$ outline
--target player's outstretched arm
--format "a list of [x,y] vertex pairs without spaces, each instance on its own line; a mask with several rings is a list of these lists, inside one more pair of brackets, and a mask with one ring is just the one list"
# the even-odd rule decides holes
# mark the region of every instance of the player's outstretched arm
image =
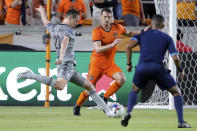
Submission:
[[144,32],[150,29],[151,29],[153,28],[149,25],[150,26],[146,26],[143,30],[134,30],[126,31],[124,35],[130,37]]
[[101,45],[101,41],[95,41],[94,44],[94,48],[97,54],[98,53],[102,53],[112,48],[116,45],[121,43],[122,40],[120,39],[115,39],[113,43],[103,46]]
[[60,54],[59,59],[56,60],[55,64],[59,64],[58,65],[62,64],[62,60],[64,56],[66,50],[69,42],[69,37],[68,36],[64,36],[64,37],[61,44]]
[[40,4],[39,8],[36,8],[37,11],[40,12],[42,21],[45,27],[46,27],[47,24],[51,22],[47,20],[47,17],[44,9]]
[[173,55],[172,57],[177,69],[177,70],[179,73],[182,79],[183,77],[184,79],[184,72],[182,67],[181,66],[181,61],[178,55]]
[[10,6],[13,8],[16,8],[17,6],[22,4],[22,0],[14,0],[11,4]]
[[137,40],[131,40],[127,45],[126,49],[127,61],[127,71],[130,72],[132,71],[132,48],[136,47],[138,45]]

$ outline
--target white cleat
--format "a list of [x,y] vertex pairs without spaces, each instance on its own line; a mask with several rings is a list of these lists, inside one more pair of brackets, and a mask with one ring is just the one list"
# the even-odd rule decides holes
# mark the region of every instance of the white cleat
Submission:
[[26,79],[32,79],[34,77],[34,73],[32,71],[28,70],[28,71],[21,73],[18,74],[17,79],[17,80]]
[[108,112],[105,114],[109,117],[114,117],[114,115],[112,113]]

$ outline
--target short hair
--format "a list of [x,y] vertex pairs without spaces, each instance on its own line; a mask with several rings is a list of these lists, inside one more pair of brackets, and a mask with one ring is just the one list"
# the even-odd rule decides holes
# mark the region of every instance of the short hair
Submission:
[[164,17],[161,15],[157,14],[153,16],[152,19],[152,23],[153,23],[157,26],[163,25],[165,20],[164,21]]
[[71,16],[73,18],[77,18],[79,16],[79,12],[75,9],[69,9],[66,13],[66,17]]
[[103,14],[103,12],[106,12],[111,14],[112,12],[110,8],[104,8],[101,10],[101,14]]
[[181,40],[183,38],[183,34],[181,30],[182,29],[177,29],[177,40]]

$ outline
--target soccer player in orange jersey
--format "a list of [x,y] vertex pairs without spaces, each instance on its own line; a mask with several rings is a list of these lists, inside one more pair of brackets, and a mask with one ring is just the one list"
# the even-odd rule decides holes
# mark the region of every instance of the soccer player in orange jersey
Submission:
[[[92,52],[90,66],[89,64],[88,80],[90,80],[94,86],[96,83],[104,74],[111,78],[115,80],[115,81],[109,88],[106,92],[103,97],[104,101],[107,102],[107,99],[116,92],[117,92],[120,87],[125,83],[126,79],[124,74],[120,68],[116,65],[114,60],[117,46],[116,45],[121,43],[121,39],[119,39],[120,35],[126,35],[131,36],[133,32],[133,34],[138,33],[136,30],[136,32],[132,31],[127,31],[122,25],[116,24],[111,23],[112,17],[112,13],[110,9],[108,8],[103,8],[101,12],[101,25],[100,25],[93,29],[92,34],[92,39],[94,46],[94,51]],[[74,115],[80,115],[80,109],[82,105],[86,100],[88,98],[88,94],[86,90],[80,94],[80,95],[75,106],[73,111]]]

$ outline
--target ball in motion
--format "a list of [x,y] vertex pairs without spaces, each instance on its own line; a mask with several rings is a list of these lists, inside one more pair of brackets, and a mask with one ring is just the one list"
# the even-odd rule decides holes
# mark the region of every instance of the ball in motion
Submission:
[[110,112],[112,115],[112,116],[116,118],[117,117],[122,117],[124,113],[124,109],[123,105],[122,105],[117,102],[108,102],[109,108],[110,108]]

